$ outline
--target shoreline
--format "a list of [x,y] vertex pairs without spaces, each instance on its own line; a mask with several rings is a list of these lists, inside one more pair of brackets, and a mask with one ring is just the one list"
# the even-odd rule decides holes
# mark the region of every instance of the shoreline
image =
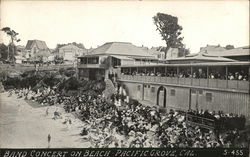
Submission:
[[[28,102],[23,99],[17,99],[15,95],[8,97],[7,92],[3,92],[5,93],[0,93],[1,111],[0,109],[1,114],[0,133],[1,140],[0,147],[3,148],[48,148],[47,139],[48,134],[51,134],[51,148],[77,148],[79,147],[86,148],[90,147],[90,143],[82,140],[84,136],[79,135],[84,124],[81,120],[77,118],[74,114],[65,112],[62,106],[40,106],[36,108],[31,106]],[[57,110],[62,113],[63,119],[59,119],[53,120],[53,111]],[[69,126],[63,124],[64,118],[68,117],[72,120],[72,124]],[[46,109],[49,108],[49,114],[50,115],[46,116]]]

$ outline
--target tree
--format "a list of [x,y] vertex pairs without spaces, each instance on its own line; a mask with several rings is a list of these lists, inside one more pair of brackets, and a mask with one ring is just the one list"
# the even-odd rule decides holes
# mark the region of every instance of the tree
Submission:
[[161,13],[157,13],[157,15],[153,17],[154,23],[157,27],[157,29],[160,33],[162,37],[163,40],[165,40],[167,46],[164,52],[165,52],[165,59],[166,57],[167,51],[168,51],[170,47],[175,48],[181,48],[184,46],[182,42],[183,38],[184,37],[180,37],[182,29],[182,28],[178,23],[178,18],[167,14]]
[[226,45],[225,49],[226,47],[226,50],[234,49],[234,46],[232,45]]
[[[8,50],[8,55],[7,60],[9,60],[13,62],[14,60],[15,51],[16,51],[15,43],[13,42],[19,42],[20,40],[21,39],[17,39],[17,35],[20,33],[15,32],[15,31],[8,27],[5,27],[0,30],[3,31],[11,38],[11,40],[9,46],[10,46],[12,50],[12,54],[11,55],[9,51]],[[10,60],[10,55],[11,56],[14,56],[12,57],[11,58]]]
[[0,46],[0,58],[6,60],[8,57],[8,47],[3,43],[1,43]]

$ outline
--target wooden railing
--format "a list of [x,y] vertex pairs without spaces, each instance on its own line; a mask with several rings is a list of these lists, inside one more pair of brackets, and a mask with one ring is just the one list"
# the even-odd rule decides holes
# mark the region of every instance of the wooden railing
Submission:
[[103,64],[84,64],[78,63],[77,66],[77,68],[107,68],[107,65]]
[[138,81],[152,83],[161,83],[165,84],[182,85],[191,86],[202,87],[215,88],[224,89],[239,90],[249,92],[249,81],[237,80],[230,80],[210,79],[204,79],[188,78],[168,77],[152,76],[148,76],[130,75],[120,75],[119,78],[121,80],[125,80]]
[[199,126],[204,128],[211,129],[215,129],[216,125],[214,120],[206,118],[193,115],[186,113],[185,118],[186,118],[186,122],[190,124]]

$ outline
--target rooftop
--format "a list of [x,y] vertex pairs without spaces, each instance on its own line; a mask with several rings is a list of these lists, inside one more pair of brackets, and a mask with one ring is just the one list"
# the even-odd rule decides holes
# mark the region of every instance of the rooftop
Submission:
[[97,48],[92,50],[89,54],[92,55],[104,55],[102,54],[111,55],[118,55],[133,56],[137,56],[154,57],[148,53],[147,50],[144,49],[140,47],[138,47],[130,43],[126,42],[108,42],[98,47]]
[[250,54],[250,46],[243,46],[245,47],[240,47],[228,50],[220,51],[211,51],[203,52],[206,54],[210,56],[221,56],[225,57],[232,56],[249,56]]
[[194,60],[209,61],[216,61],[225,62],[229,62],[236,61],[231,59],[218,56],[210,56],[204,53],[198,53],[196,54],[191,54],[184,57],[180,57],[176,58],[167,59],[167,61],[174,61],[189,60]]
[[36,40],[28,40],[28,41],[25,48],[28,50],[30,50],[31,49],[33,44],[36,44],[38,48],[38,49],[43,50],[47,50],[48,48],[45,42],[46,41]]

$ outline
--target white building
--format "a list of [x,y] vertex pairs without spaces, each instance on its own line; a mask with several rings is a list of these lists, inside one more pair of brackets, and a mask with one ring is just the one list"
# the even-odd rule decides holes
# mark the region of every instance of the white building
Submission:
[[65,46],[64,46],[60,48],[59,49],[59,54],[58,54],[61,59],[62,57],[64,61],[71,61],[73,62],[77,60],[75,59],[79,56],[82,56],[85,52],[86,54],[86,50],[84,49],[82,49],[74,45],[70,44]]

